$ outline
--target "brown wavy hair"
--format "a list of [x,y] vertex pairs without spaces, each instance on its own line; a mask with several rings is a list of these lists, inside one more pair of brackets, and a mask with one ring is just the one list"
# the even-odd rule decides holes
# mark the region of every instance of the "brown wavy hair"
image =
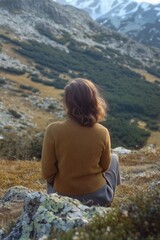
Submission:
[[99,92],[96,86],[90,81],[86,79],[80,78],[76,78],[67,84],[65,88],[64,99],[64,103],[67,109],[67,114],[68,116],[76,121],[83,126],[90,127],[94,125],[97,122],[101,120],[105,117],[106,113],[107,106],[103,98],[101,97]]

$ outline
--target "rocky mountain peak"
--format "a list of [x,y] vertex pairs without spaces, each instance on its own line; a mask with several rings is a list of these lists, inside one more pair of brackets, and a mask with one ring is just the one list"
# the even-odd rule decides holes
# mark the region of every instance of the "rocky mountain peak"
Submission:
[[[93,20],[85,11],[78,9],[72,6],[64,6],[51,0],[5,0],[0,0],[0,25],[3,29],[7,29],[15,34],[21,39],[33,40],[37,40],[44,43],[52,46],[57,47],[57,42],[53,41],[53,38],[61,38],[65,34],[71,35],[78,40],[82,39],[87,42],[87,39],[83,36],[88,34],[88,36],[93,35],[100,29],[100,25]],[[61,45],[58,46],[59,47],[66,50],[66,46]],[[93,41],[89,39],[91,46]]]
[[[122,54],[128,54],[136,59],[141,60],[142,56],[143,62],[147,60],[150,56],[155,54],[149,49],[132,41],[132,49],[130,45],[131,40],[124,37],[119,34],[112,31],[108,28],[103,27],[97,23],[84,11],[68,5],[64,6],[52,0],[0,0],[0,25],[3,29],[7,29],[17,35],[19,39],[24,40],[33,40],[50,45],[54,47],[58,47],[64,50],[68,51],[67,44],[61,44],[58,38],[62,39],[66,42],[72,39],[87,45],[91,47],[92,46],[98,45],[104,48],[109,47],[118,50]],[[120,2],[124,4],[124,0],[116,0],[113,4],[119,4]],[[144,49],[141,52],[141,56],[139,56],[139,48]],[[123,43],[123,48],[119,46]],[[94,2],[96,5],[97,1]]]
[[45,6],[49,5],[50,2],[52,2],[48,0],[45,2],[41,0],[32,0],[34,1],[30,0],[27,1],[23,0],[12,0],[14,1],[8,0],[1,0],[0,2],[0,6],[6,9],[7,10],[9,10],[15,12],[19,13],[17,12],[24,10],[24,11],[28,11],[28,10],[32,11],[36,9],[37,11],[37,12],[41,10],[41,11],[43,10]]
[[135,0],[113,0],[109,1],[101,0],[81,0],[83,1],[75,0],[53,0],[62,4],[67,4],[72,5],[80,9],[82,9],[89,13],[92,18],[97,20],[102,25],[108,27],[121,33],[127,35],[132,38],[141,43],[155,47],[160,47],[160,30],[159,32],[160,24],[160,4],[153,4],[145,2],[138,2]]
[[[41,18],[47,17],[52,19],[54,22],[58,24],[69,25],[79,22],[79,21],[78,17],[81,16],[81,21],[83,20],[87,22],[92,21],[92,20],[88,15],[88,14],[81,10],[71,7],[73,6],[68,6],[64,7],[58,3],[54,2],[51,0],[11,0],[13,1],[7,0],[0,0],[0,8],[4,9],[8,11],[12,14],[20,15],[21,14],[32,14],[32,18],[34,16]],[[75,13],[78,12],[77,14]]]

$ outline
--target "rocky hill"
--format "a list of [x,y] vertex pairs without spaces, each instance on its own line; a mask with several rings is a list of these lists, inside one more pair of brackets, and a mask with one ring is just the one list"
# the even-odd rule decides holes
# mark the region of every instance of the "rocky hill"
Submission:
[[[1,138],[12,129],[16,131],[38,128],[42,129],[53,119],[60,119],[64,117],[61,100],[64,87],[67,81],[76,77],[83,77],[88,78],[100,85],[104,92],[104,96],[108,101],[110,108],[109,116],[107,124],[111,131],[114,146],[122,144],[126,147],[129,142],[131,147],[142,146],[146,141],[149,134],[147,130],[155,130],[159,129],[159,83],[160,71],[159,67],[160,59],[160,50],[149,48],[98,24],[86,13],[71,6],[63,6],[50,0],[11,0],[0,0],[0,71],[1,115],[0,130]],[[139,120],[144,122],[145,127],[141,128]],[[117,134],[117,129],[120,121],[122,126]],[[123,133],[124,139],[120,137]]]
[[160,25],[160,4],[157,5],[144,2],[139,2],[132,0],[124,1],[126,0],[118,0],[114,1],[114,0],[109,1],[101,0],[95,0],[81,1],[73,0],[75,1],[67,0],[54,0],[57,2],[64,4],[69,4],[74,6],[80,9],[82,9],[89,13],[92,18],[96,20],[103,25],[119,32],[125,34],[141,43],[155,47],[160,47],[159,38],[160,40],[160,35],[159,31]]
[[[94,21],[83,11],[77,9],[71,6],[63,6],[50,0],[44,1],[45,0],[35,1],[37,0],[32,1],[14,0],[11,5],[10,0],[0,0],[0,22],[1,30],[3,30],[14,35],[16,41],[16,38],[22,41],[29,40],[35,40],[41,43],[44,43],[67,51],[68,48],[62,44],[72,39],[85,44],[91,47],[92,46],[106,47],[107,46],[112,49],[119,50],[122,55],[126,54],[134,59],[142,61],[147,65],[152,60],[155,65],[157,64],[156,60],[155,55],[160,53],[148,48],[120,35],[113,32],[109,29],[105,29],[101,27]],[[102,40],[95,39],[99,37]],[[141,52],[140,53],[139,48],[142,48]]]

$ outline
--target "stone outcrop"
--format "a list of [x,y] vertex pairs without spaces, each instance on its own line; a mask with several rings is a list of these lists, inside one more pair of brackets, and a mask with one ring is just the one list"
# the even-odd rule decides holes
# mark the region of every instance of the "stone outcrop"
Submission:
[[116,148],[115,148],[112,150],[114,154],[115,153],[121,155],[126,154],[130,154],[131,152],[132,151],[123,147],[118,147]]
[[6,205],[8,205],[16,201],[20,201],[24,200],[24,204],[22,213],[18,220],[16,224],[11,231],[8,236],[4,236],[3,230],[0,231],[0,240],[4,239],[5,240],[24,240],[33,239],[37,240],[43,237],[43,239],[47,239],[47,238],[53,230],[56,231],[67,231],[70,229],[85,225],[89,223],[94,216],[98,214],[102,215],[107,213],[111,208],[97,207],[93,206],[89,207],[83,204],[77,200],[67,197],[63,197],[56,194],[47,195],[47,194],[40,192],[33,192],[32,190],[19,186],[21,187],[14,187],[8,190],[8,191],[1,200],[0,205],[0,209]]
[[[35,125],[32,120],[32,117],[28,114],[23,113],[18,111],[17,108],[11,109],[7,109],[5,105],[4,104],[0,102],[0,120],[1,118],[0,125],[0,130],[3,131],[5,130],[3,129],[14,129],[16,131],[29,128],[30,127],[35,127]],[[14,113],[17,114],[18,117],[14,116]],[[13,111],[13,115],[12,112],[12,110]]]
[[[33,118],[30,114],[20,110],[18,106],[14,106],[14,98],[12,97],[9,102],[13,102],[13,108],[10,108],[6,106],[3,102],[3,98],[0,99],[0,127],[1,135],[4,132],[8,132],[8,129],[16,131],[18,135],[19,130],[23,131],[27,131],[30,128],[34,128],[38,126],[35,122],[34,124]],[[40,96],[40,94],[30,91],[29,93],[23,96],[22,97],[23,92],[18,93],[21,94],[21,101],[25,102],[24,103],[24,104],[29,103],[31,107],[32,107],[43,110],[43,111],[50,112],[50,114],[55,116],[56,118],[60,119],[64,118],[65,113],[64,112],[62,104],[57,100],[54,98],[48,97],[44,97]],[[17,91],[17,86],[15,86],[13,82],[8,80],[4,78],[4,83],[0,85],[1,88],[5,90],[3,91],[12,94]],[[22,86],[27,87],[26,85],[20,85]],[[23,90],[23,88],[19,88]]]
[[[92,33],[100,28],[100,26],[92,20],[92,18],[86,13],[71,6],[66,6],[64,7],[59,4],[54,2],[51,0],[43,1],[45,0],[16,0],[12,1],[12,3],[8,0],[0,0],[0,12],[6,17],[0,17],[0,25],[7,26],[19,35],[23,40],[24,38],[31,39],[35,39],[39,38],[38,42],[39,41],[44,42],[48,44],[56,47],[57,45],[51,41],[47,41],[47,38],[41,39],[42,35],[37,32],[35,28],[38,25],[48,26],[56,31],[56,35],[62,31],[67,31],[73,34],[73,33],[80,37],[83,32]],[[18,28],[16,27],[18,23]]]

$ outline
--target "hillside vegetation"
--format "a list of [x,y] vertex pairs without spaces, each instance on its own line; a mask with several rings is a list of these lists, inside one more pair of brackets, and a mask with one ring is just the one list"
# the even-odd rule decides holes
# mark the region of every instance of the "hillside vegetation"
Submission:
[[[129,64],[133,67],[138,67],[139,63],[127,56],[122,58],[119,51],[108,49],[105,50],[98,46],[90,48],[85,44],[76,42],[69,34],[64,33],[63,38],[53,39],[60,42],[68,45],[69,53],[65,52],[64,50],[56,49],[48,45],[42,43],[38,43],[34,41],[24,42],[18,40],[14,40],[4,35],[0,35],[2,39],[5,39],[5,42],[13,45],[14,51],[24,57],[33,61],[37,70],[37,73],[30,74],[29,77],[33,82],[38,83],[59,89],[63,89],[67,81],[76,77],[81,77],[90,79],[103,89],[103,94],[107,101],[109,106],[109,116],[107,120],[104,124],[110,129],[113,141],[113,147],[120,145],[125,147],[138,148],[142,147],[146,143],[147,139],[150,135],[149,131],[143,129],[139,129],[137,122],[140,120],[146,122],[146,129],[151,130],[159,130],[159,102],[160,96],[158,83],[154,82],[148,82],[138,73],[136,73],[126,66]],[[17,70],[12,68],[2,69],[2,70],[11,74],[22,75],[27,72],[24,70]]]

